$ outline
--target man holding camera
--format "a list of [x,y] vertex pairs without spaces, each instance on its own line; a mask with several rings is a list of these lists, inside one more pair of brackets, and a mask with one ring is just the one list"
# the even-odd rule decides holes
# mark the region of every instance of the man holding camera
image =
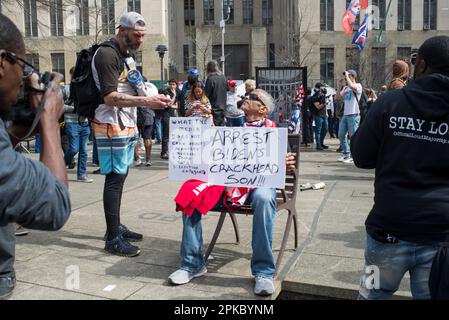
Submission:
[[42,144],[40,156],[40,162],[28,159],[13,150],[18,141],[17,137],[23,137],[31,129],[17,123],[20,119],[10,124],[7,132],[6,123],[3,119],[9,119],[14,104],[20,91],[25,72],[34,68],[24,60],[25,54],[25,45],[19,30],[10,19],[0,14],[0,299],[6,299],[12,294],[16,280],[13,266],[15,254],[15,222],[28,228],[46,230],[56,230],[61,228],[69,217],[71,210],[69,195],[67,187],[67,176],[61,146],[60,131],[58,121],[63,111],[63,104],[62,93],[58,83],[62,80],[61,74],[53,74],[45,92],[39,90],[39,76],[34,71],[25,81],[26,95],[29,91],[29,103],[22,108],[31,108],[36,113],[43,98],[43,109],[40,115],[39,128]]
[[[343,100],[344,104],[344,112],[339,127],[339,137],[343,150],[343,155],[337,159],[338,161],[346,163],[353,163],[353,160],[351,156],[350,149],[347,137],[347,133],[351,138],[357,130],[360,122],[360,112],[359,103],[363,89],[361,84],[356,82],[357,74],[355,70],[350,70],[343,72],[345,79],[341,79],[338,83],[337,98]],[[345,86],[342,85],[345,81]]]
[[314,107],[311,109],[313,114],[315,125],[315,130],[316,150],[321,150],[328,149],[328,146],[324,145],[324,141],[326,134],[328,130],[328,126],[326,106],[326,97],[327,91],[324,84],[318,82],[315,86],[316,91],[312,98],[312,103]]

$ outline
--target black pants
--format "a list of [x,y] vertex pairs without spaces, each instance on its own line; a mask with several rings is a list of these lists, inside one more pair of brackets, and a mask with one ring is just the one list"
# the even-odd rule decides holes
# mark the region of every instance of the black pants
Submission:
[[103,202],[106,221],[107,227],[107,235],[108,240],[112,240],[119,235],[120,215],[120,211],[123,188],[128,172],[126,174],[122,175],[113,172],[107,175],[106,175],[104,187]]
[[169,134],[169,127],[170,121],[169,119],[175,115],[174,109],[170,108],[171,109],[165,109],[162,113],[161,118],[162,134],[162,138],[161,155],[168,152]]
[[15,275],[14,271],[15,249],[15,239],[16,241],[15,232],[15,223],[10,223],[4,226],[0,226],[0,277],[7,277]]
[[224,107],[218,106],[212,106],[212,109],[213,121],[216,127],[217,126],[225,126],[225,111]]

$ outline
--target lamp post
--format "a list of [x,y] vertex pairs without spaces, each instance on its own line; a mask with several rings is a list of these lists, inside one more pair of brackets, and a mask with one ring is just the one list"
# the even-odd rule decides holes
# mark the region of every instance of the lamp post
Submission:
[[161,79],[160,88],[162,91],[163,87],[163,59],[165,54],[168,50],[166,45],[158,45],[155,51],[157,51],[159,55],[160,61],[160,73]]
[[231,7],[228,4],[227,9],[227,16],[225,20],[224,15],[224,0],[221,0],[221,4],[222,20],[220,21],[220,25],[222,37],[221,41],[222,51],[221,61],[222,63],[222,71],[224,76],[225,74],[225,59],[224,42],[225,26],[227,21],[229,20],[230,16]]

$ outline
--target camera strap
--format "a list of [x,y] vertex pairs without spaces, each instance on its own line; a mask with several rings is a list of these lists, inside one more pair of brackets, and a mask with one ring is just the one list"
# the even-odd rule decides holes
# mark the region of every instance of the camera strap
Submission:
[[[19,142],[20,142],[27,139],[28,138],[33,135],[35,129],[39,123],[41,115],[44,109],[45,101],[45,96],[42,98],[37,111],[30,129],[27,134],[23,137],[18,137],[8,130],[8,134]],[[30,88],[30,91],[36,93],[45,93],[45,90]]]

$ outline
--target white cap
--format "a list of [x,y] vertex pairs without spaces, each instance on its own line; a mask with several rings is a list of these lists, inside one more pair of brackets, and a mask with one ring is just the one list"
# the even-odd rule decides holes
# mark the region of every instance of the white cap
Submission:
[[119,26],[140,31],[146,31],[146,24],[145,20],[143,16],[136,12],[127,12],[120,17],[120,24]]

